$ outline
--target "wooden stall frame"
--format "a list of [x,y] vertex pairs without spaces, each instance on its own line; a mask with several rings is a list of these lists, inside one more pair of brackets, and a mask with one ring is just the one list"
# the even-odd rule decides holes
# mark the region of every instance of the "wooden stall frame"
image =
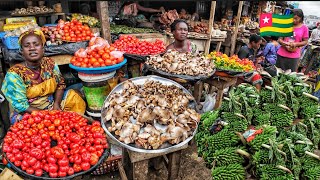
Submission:
[[244,1],[240,1],[239,4],[237,15],[236,27],[235,28],[234,33],[231,39],[231,45],[230,56],[232,56],[234,54],[235,50],[236,42],[238,31],[239,26],[240,22],[241,15],[242,11],[242,6],[243,8]]
[[97,12],[98,12],[101,24],[102,37],[107,40],[110,44],[112,43],[111,38],[110,27],[109,16],[108,5],[108,1],[97,1],[97,5],[96,3],[97,8]]
[[209,52],[211,41],[211,37],[213,25],[215,13],[216,5],[216,1],[211,1],[210,15],[209,24],[209,38],[206,42],[205,47],[205,54],[208,54]]

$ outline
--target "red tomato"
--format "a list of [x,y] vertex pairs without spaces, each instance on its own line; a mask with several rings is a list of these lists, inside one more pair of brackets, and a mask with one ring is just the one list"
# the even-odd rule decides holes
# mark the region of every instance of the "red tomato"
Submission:
[[35,171],[35,175],[40,177],[40,175],[41,177],[43,173],[42,169],[38,169]]

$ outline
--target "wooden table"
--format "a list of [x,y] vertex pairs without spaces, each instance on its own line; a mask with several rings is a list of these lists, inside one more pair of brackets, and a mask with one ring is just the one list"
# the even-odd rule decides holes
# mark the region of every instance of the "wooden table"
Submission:
[[164,153],[139,153],[131,151],[127,149],[123,149],[123,164],[125,168],[126,176],[127,174],[128,179],[139,180],[148,180],[149,159],[150,160],[155,158],[158,159],[163,158],[168,160],[166,166],[168,170],[168,179],[173,180],[179,179],[178,178],[180,167],[181,152],[182,150],[187,148],[189,144],[187,144],[181,147],[172,149]]
[[58,65],[62,65],[69,64],[71,59],[73,56],[71,55],[56,55],[54,56],[50,56],[50,58],[52,58],[57,64]]
[[224,89],[229,87],[235,85],[237,81],[237,77],[214,77],[214,78],[206,80],[205,82],[212,86],[216,87],[218,89],[217,93],[215,107],[213,108],[217,109],[221,106],[223,98],[223,93]]
[[220,49],[222,44],[225,40],[227,38],[222,37],[214,38],[215,37],[211,38],[211,44],[212,42],[217,44],[216,49],[214,49],[218,52],[220,52]]

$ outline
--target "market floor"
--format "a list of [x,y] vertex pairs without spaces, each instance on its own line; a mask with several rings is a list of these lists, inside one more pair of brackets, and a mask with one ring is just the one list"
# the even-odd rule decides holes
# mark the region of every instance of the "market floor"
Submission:
[[[182,155],[181,164],[179,175],[179,179],[188,180],[208,180],[212,179],[210,169],[206,168],[203,159],[198,157],[197,154],[197,149],[195,143],[194,144],[190,146],[186,149],[182,151]],[[152,180],[165,180],[168,178],[168,174],[167,170],[165,166],[161,166],[163,167],[157,171],[151,168],[149,170],[149,179]],[[121,180],[120,176],[118,172],[114,172],[114,173],[98,176],[86,176],[82,179],[99,180]]]

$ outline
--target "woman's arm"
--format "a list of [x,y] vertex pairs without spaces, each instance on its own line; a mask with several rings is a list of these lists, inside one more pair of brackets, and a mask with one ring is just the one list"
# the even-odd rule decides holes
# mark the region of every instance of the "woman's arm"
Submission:
[[278,40],[278,43],[282,46],[287,46],[288,44],[289,43],[285,42],[283,38],[281,36]]
[[157,13],[162,12],[160,9],[146,8],[142,6],[137,3],[136,2],[137,8],[139,11],[142,11],[150,13]]
[[55,100],[54,102],[53,109],[56,110],[61,110],[61,109],[60,105],[63,97],[64,91],[65,90],[58,89],[57,91],[56,89],[54,100]]

